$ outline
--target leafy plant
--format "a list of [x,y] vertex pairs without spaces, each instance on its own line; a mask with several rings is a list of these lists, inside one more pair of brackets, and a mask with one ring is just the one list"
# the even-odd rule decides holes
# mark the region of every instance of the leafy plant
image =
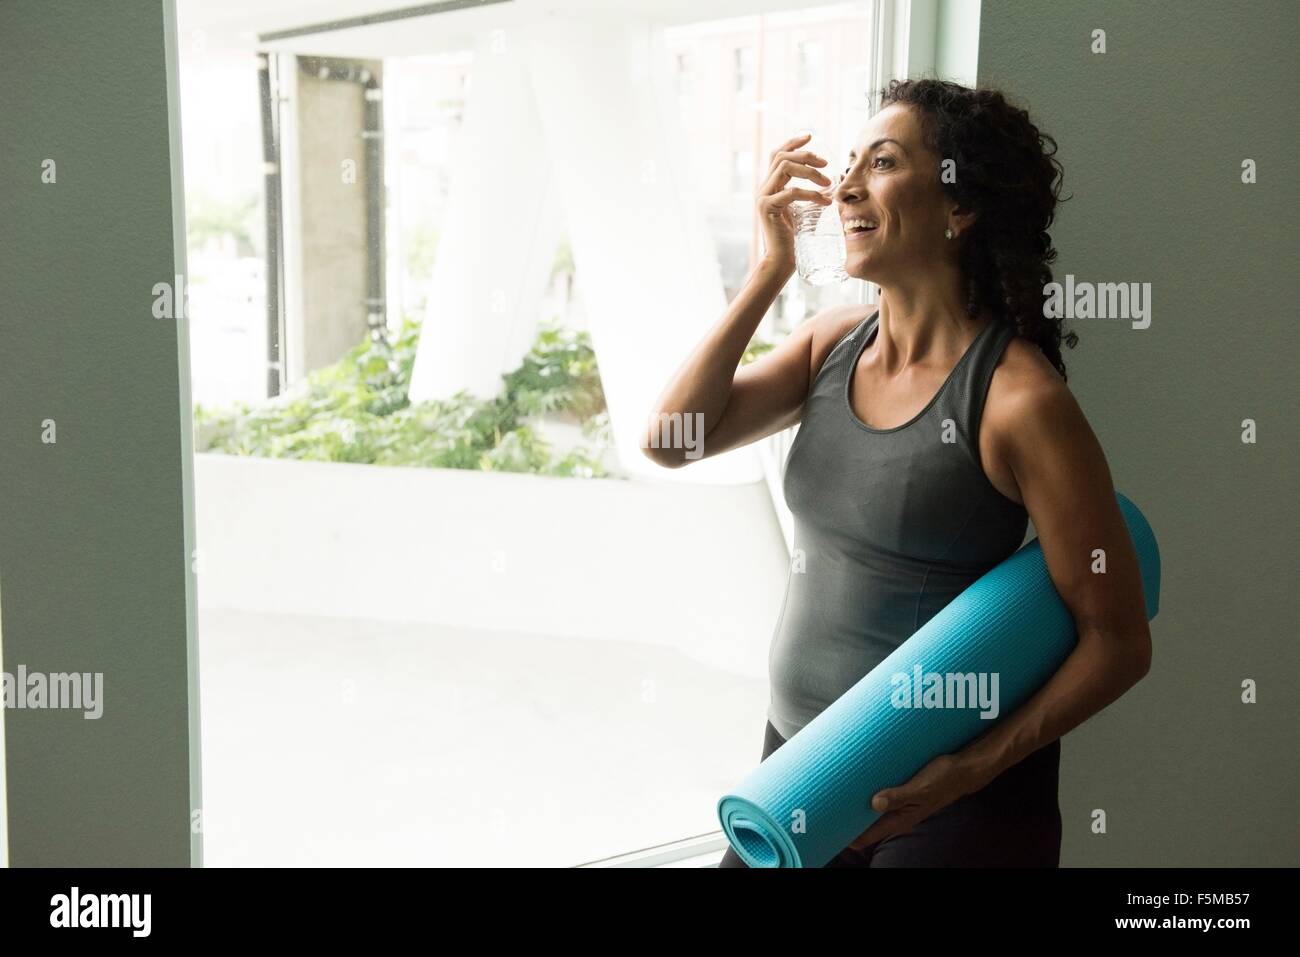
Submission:
[[336,363],[310,373],[303,382],[285,394],[255,405],[240,403],[224,411],[195,406],[196,447],[199,451],[293,459],[485,470],[588,477],[606,476],[599,454],[581,446],[558,458],[528,420],[545,415],[560,415],[579,421],[584,435],[599,443],[607,442],[607,413],[596,362],[586,334],[546,324],[518,368],[503,376],[503,391],[495,398],[481,399],[462,391],[446,399],[410,404],[408,393],[421,324],[408,318],[391,344],[366,339]]

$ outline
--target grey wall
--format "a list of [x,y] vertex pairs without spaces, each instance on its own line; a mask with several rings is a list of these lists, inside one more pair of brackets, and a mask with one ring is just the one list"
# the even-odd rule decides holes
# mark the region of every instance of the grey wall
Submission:
[[[161,0],[107,4],[6,0],[0,4],[0,346],[0,568],[5,671],[104,672],[104,714],[89,721],[78,711],[9,710],[5,716],[10,865],[186,865],[197,862],[199,838],[191,833],[190,808],[199,784],[191,731],[198,703],[189,696],[194,627],[187,527],[192,528],[188,393],[183,395],[178,370],[187,359],[187,333],[178,321],[153,317],[153,284],[172,281],[184,257],[176,253],[164,16],[171,11]],[[42,184],[42,162],[56,161],[56,183]],[[57,442],[42,442],[46,419],[55,422]]]
[[[1065,828],[1063,863],[1071,865],[1300,865],[1296,676],[1299,672],[1295,573],[1297,376],[1296,303],[1300,297],[1296,126],[1300,25],[1293,3],[1051,3],[984,0],[980,26],[979,79],[1015,95],[1059,142],[1071,199],[1052,232],[1058,250],[1057,279],[1152,282],[1153,322],[1145,331],[1107,320],[1075,320],[1079,347],[1063,352],[1071,386],[1106,450],[1116,488],[1143,508],[1161,543],[1164,577],[1152,672],[1135,690],[1064,738],[1061,794]],[[1109,834],[1091,835],[1089,814],[1096,807],[1109,813]],[[1249,417],[1258,423],[1258,444],[1242,444],[1240,423]],[[1241,159],[1258,162],[1258,184],[1240,183]],[[1239,702],[1245,678],[1259,682],[1259,704]],[[1108,53],[1089,53],[1092,29],[1106,30]]]

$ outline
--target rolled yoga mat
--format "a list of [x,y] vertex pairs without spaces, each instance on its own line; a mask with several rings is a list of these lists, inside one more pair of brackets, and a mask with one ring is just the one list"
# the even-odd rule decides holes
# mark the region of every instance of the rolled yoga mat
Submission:
[[[974,582],[869,673],[775,751],[717,804],[722,827],[735,851],[751,867],[823,867],[882,815],[869,805],[876,791],[903,784],[937,755],[954,752],[978,737],[1038,691],[1072,652],[1077,640],[1073,618],[1051,582],[1038,540],[1034,539]],[[997,718],[980,718],[980,707],[907,707],[903,691],[919,674],[952,675],[997,675]],[[1158,609],[1160,563],[1157,543],[1148,522],[1132,502],[1116,493],[1138,557],[1148,619],[1154,619]]]

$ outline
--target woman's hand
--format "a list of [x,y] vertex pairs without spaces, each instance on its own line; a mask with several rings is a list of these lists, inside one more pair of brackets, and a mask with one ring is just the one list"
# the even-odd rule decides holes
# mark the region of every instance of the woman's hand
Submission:
[[904,785],[883,789],[873,796],[872,808],[885,813],[849,845],[856,850],[862,850],[887,838],[907,832],[942,808],[984,786],[965,762],[953,754],[944,754],[930,761]]
[[780,267],[793,270],[795,263],[794,220],[788,204],[797,200],[817,202],[822,205],[828,205],[834,200],[825,193],[810,189],[786,186],[793,177],[803,178],[829,186],[832,180],[813,167],[826,165],[827,161],[814,153],[796,149],[808,141],[812,134],[801,134],[785,143],[772,154],[768,177],[757,192],[757,208],[764,239],[764,258]]

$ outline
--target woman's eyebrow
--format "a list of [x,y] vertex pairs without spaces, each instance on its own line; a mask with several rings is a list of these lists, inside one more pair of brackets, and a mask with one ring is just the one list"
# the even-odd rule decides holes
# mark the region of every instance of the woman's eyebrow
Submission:
[[[887,142],[894,143],[902,152],[907,152],[900,142],[891,138],[882,138],[872,142],[868,148],[868,152]],[[857,158],[857,152],[851,149],[848,155],[850,160]]]

